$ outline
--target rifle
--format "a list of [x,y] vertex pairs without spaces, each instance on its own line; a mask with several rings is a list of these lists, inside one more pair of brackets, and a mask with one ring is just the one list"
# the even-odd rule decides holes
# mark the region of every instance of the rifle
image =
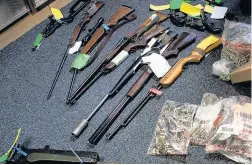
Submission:
[[[49,16],[49,18],[50,22],[46,25],[45,29],[37,36],[32,49],[34,52],[41,44],[41,42],[43,38],[47,38],[53,34],[62,24],[68,24],[72,22],[77,14],[91,2],[91,0],[77,0],[69,10],[69,15],[65,18],[59,19],[61,20],[56,20],[53,16]],[[82,2],[83,4],[81,6],[76,9],[75,8]]]
[[[136,15],[130,13],[134,12],[134,10],[127,6],[121,6],[114,14],[108,22],[107,25],[103,23],[103,27],[99,28],[89,42],[82,49],[75,60],[74,60],[71,68],[73,69],[73,76],[71,81],[69,90],[67,98],[67,103],[68,103],[72,90],[76,75],[78,71],[78,70],[82,70],[92,64],[106,45],[113,33],[118,29],[127,23],[132,21],[136,19]],[[102,41],[98,48],[96,52],[89,53],[94,49],[94,47],[101,41],[102,39]],[[79,59],[82,59],[81,64],[82,65],[74,65],[75,62],[79,63]],[[100,31],[98,30],[101,29]],[[89,58],[92,57],[91,59]]]
[[[127,93],[115,108],[107,117],[98,128],[92,135],[88,140],[90,144],[95,145],[97,144],[110,127],[117,118],[122,112],[127,105],[134,99],[148,81],[154,74],[153,72],[155,71],[153,67],[152,61],[148,60],[149,64],[148,63],[149,66],[138,79],[129,90]],[[186,47],[194,42],[196,38],[196,35],[183,32],[177,39],[176,44],[170,45],[175,49],[179,51],[180,51]],[[162,68],[162,73],[157,77],[163,76],[170,68],[169,64],[168,63],[165,59],[169,57],[170,57],[171,54],[167,52],[172,51],[171,50],[171,48],[166,52],[164,52],[164,56],[163,58],[166,63],[163,64],[166,66],[162,66],[162,60],[161,60],[154,64],[156,64],[156,68],[158,67]],[[154,56],[154,58],[161,57],[163,56],[153,53],[149,56]]]
[[[50,98],[55,86],[60,74],[64,64],[67,58],[68,52],[69,49],[74,46],[74,44],[78,38],[81,32],[81,30],[83,30],[86,24],[88,24],[93,16],[105,5],[103,4],[105,3],[97,1],[99,2],[95,2],[88,10],[85,14],[83,19],[74,29],[74,31],[69,43],[67,47],[67,49],[64,54],[58,69],[57,71],[51,87],[49,93],[47,97],[47,100],[50,99]],[[96,26],[100,26],[103,21],[103,18],[100,18]],[[93,31],[91,31],[89,35],[90,37],[94,31]],[[91,38],[88,38],[84,41],[86,42]],[[83,44],[85,44],[84,42]]]
[[179,77],[183,70],[183,68],[186,64],[191,63],[200,63],[204,58],[204,56],[220,45],[221,45],[221,41],[220,38],[211,35],[200,42],[188,57],[182,58],[161,78],[159,82],[156,86],[155,88],[151,88],[144,99],[138,103],[136,107],[130,112],[114,130],[106,135],[107,139],[107,140],[111,140],[116,134],[120,130],[128,125],[140,111],[145,105],[146,103],[160,93],[161,93],[159,90],[164,87],[166,87],[171,86],[174,81]]
[[150,28],[156,23],[159,23],[167,19],[168,17],[158,12],[154,14],[149,18],[134,32],[123,38],[118,42],[117,46],[112,49],[112,50],[106,57],[97,67],[88,77],[78,88],[72,95],[69,99],[69,103],[73,104],[83,95],[86,90],[88,90],[91,85],[102,76],[108,74],[108,73],[113,71],[106,68],[106,66],[114,57],[118,57],[117,54],[123,49],[130,44],[133,49],[133,43],[138,43],[135,41],[139,40],[140,36],[146,31]]
[[[171,32],[170,33],[168,37],[167,34],[169,31],[170,30],[166,30],[159,38],[160,39],[154,38],[153,37],[146,47],[140,57],[138,57],[136,61],[130,66],[119,80],[115,85],[110,91],[102,100],[98,105],[91,113],[87,118],[82,120],[80,123],[72,133],[72,135],[76,138],[78,138],[83,131],[87,128],[88,124],[88,123],[99,110],[104,103],[109,99],[114,97],[123,87],[136,73],[139,70],[142,63],[141,57],[145,55],[152,50],[150,49],[155,46],[156,48],[155,47],[155,51],[157,48],[156,46],[159,45],[164,38],[167,37],[164,42],[165,45],[168,44],[173,41],[173,39],[178,35]],[[161,50],[161,48],[158,49]]]

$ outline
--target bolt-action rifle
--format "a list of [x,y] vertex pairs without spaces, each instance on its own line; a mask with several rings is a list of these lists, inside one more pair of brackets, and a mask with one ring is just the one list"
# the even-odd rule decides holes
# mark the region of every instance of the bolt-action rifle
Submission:
[[156,86],[155,88],[151,88],[144,99],[138,103],[136,107],[130,112],[114,130],[106,135],[107,139],[107,140],[111,140],[116,134],[120,130],[128,125],[140,111],[145,105],[146,103],[157,95],[159,90],[162,88],[171,86],[180,75],[182,74],[183,68],[186,64],[191,63],[199,63],[204,59],[205,55],[212,51],[213,50],[220,45],[221,45],[221,41],[218,37],[211,35],[200,42],[188,57],[182,58],[161,78],[159,82]]

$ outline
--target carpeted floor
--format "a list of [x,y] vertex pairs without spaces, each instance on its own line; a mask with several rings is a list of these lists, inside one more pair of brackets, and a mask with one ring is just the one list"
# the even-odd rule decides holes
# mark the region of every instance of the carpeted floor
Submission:
[[[226,97],[233,95],[246,95],[250,96],[250,83],[232,85],[228,82],[224,82],[211,75],[212,63],[220,58],[220,48],[207,57],[200,65],[190,65],[170,88],[164,90],[164,94],[161,98],[151,100],[131,123],[110,142],[106,142],[103,138],[98,145],[93,148],[87,147],[87,140],[103,120],[108,113],[114,108],[137,78],[142,72],[141,70],[123,89],[116,97],[108,101],[91,121],[88,128],[78,140],[74,142],[70,141],[71,133],[81,119],[89,114],[118,80],[125,70],[137,56],[142,51],[138,51],[130,56],[122,65],[113,72],[97,81],[75,105],[70,107],[65,104],[67,94],[72,74],[69,71],[70,64],[75,56],[69,56],[64,67],[51,99],[46,101],[47,95],[50,87],[63,54],[65,51],[69,40],[75,26],[83,18],[84,10],[77,17],[73,23],[62,27],[58,30],[49,38],[42,41],[42,44],[38,50],[33,53],[31,50],[35,36],[42,31],[49,20],[46,20],[24,35],[16,41],[0,51],[0,117],[1,121],[0,130],[0,153],[4,154],[10,146],[18,128],[22,128],[20,143],[28,142],[30,148],[43,148],[46,144],[55,149],[68,149],[71,147],[75,150],[90,150],[99,152],[100,156],[107,162],[132,163],[231,163],[233,162],[219,154],[207,155],[202,147],[191,146],[188,156],[172,156],[160,157],[148,156],[146,153],[153,134],[156,122],[163,104],[167,99],[182,102],[186,102],[194,104],[200,104],[203,94],[207,92],[215,93],[219,96]],[[155,4],[164,4],[167,0],[130,0],[107,0],[103,8],[92,20],[87,28],[92,27],[99,17],[103,16],[107,20],[119,6],[124,4],[135,8],[138,19],[135,21],[124,26],[113,35],[111,40],[95,62],[89,67],[78,75],[75,88],[88,76],[122,36],[134,31],[145,19],[151,15],[148,7],[150,3]],[[174,27],[169,20],[162,24],[177,32],[187,31],[197,34],[197,41],[185,50],[176,58],[168,60],[171,65],[175,63],[181,57],[187,56],[200,40],[209,35],[207,32],[199,32],[186,27],[182,28]],[[155,85],[155,80],[152,78],[142,91],[135,99],[124,111],[112,126],[111,131],[118,123],[134,106],[139,101],[143,98],[150,86]],[[238,6],[239,2],[236,0],[225,0],[225,5],[239,17],[240,21],[250,23],[250,18],[242,16]],[[64,15],[66,15],[71,3],[62,10]],[[85,32],[80,36],[82,37],[87,33]]]

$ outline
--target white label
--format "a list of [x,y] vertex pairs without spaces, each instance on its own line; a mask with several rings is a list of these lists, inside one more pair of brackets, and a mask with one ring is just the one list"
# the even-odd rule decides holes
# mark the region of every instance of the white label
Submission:
[[122,50],[111,62],[112,62],[117,65],[118,65],[122,62],[128,57],[129,53],[126,51]]
[[145,49],[144,50],[141,55],[142,56],[149,52],[154,44],[156,43],[157,39],[158,38],[152,38],[148,43]]
[[224,124],[218,128],[217,132],[218,133],[216,134],[221,133],[229,135],[239,135],[239,128],[237,127],[235,127],[229,124]]
[[68,51],[69,54],[73,54],[77,52],[81,46],[82,42],[83,41],[76,41],[74,44]]
[[221,7],[215,6],[212,14],[210,18],[215,19],[223,19],[228,9],[227,7]]
[[169,70],[171,68],[170,66],[164,57],[156,53],[152,53],[151,55],[144,57],[142,57],[143,63],[149,64],[148,65],[156,76],[159,78],[163,77]]

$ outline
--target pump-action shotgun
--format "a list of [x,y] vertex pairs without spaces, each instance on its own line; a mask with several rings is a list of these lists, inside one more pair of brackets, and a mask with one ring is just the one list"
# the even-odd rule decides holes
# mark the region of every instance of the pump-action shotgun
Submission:
[[218,37],[211,35],[200,42],[188,57],[182,58],[167,72],[159,82],[156,87],[157,88],[153,90],[153,88],[151,89],[150,90],[145,98],[137,104],[137,105],[123,120],[112,132],[111,134],[109,133],[105,136],[107,136],[107,140],[111,140],[118,132],[120,130],[128,125],[140,111],[145,105],[148,101],[155,97],[158,94],[154,91],[159,91],[161,88],[171,86],[175,80],[179,77],[183,70],[183,68],[186,64],[191,63],[200,63],[204,58],[204,56],[213,50],[220,45],[221,45],[221,41]]

